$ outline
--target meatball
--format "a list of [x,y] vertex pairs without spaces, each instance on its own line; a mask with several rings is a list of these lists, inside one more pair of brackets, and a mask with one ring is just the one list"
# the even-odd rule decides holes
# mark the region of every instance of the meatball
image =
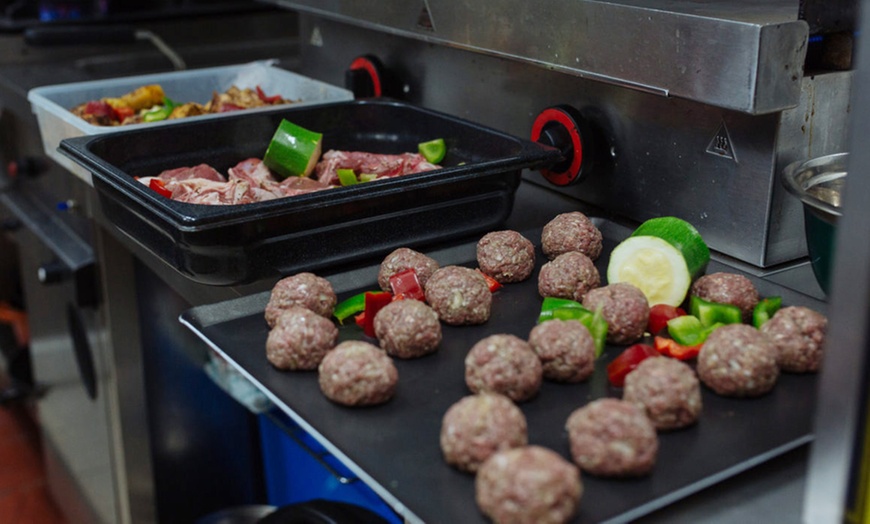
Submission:
[[374,330],[380,345],[389,355],[404,359],[420,357],[435,351],[440,343],[442,338],[441,326],[437,313],[428,305],[417,300],[407,299],[392,302],[378,311],[374,319]]
[[562,298],[581,301],[588,291],[598,287],[601,283],[599,271],[589,257],[577,251],[573,251],[558,256],[551,261],[544,264],[541,268],[538,279],[538,289],[540,296]]
[[535,266],[535,250],[533,244],[518,232],[509,230],[488,233],[479,240],[476,249],[476,257],[480,270],[501,283],[511,283],[526,280],[531,274]]
[[472,325],[485,323],[490,317],[492,301],[492,293],[484,276],[479,271],[461,266],[446,266],[437,270],[430,278],[425,289],[425,296],[426,300],[438,315],[441,321],[451,325]]
[[703,383],[717,393],[724,396],[743,397],[759,396],[771,390],[776,383],[779,373],[776,348],[767,336],[751,326],[744,324],[730,324],[721,327],[712,332],[704,343],[697,358],[697,373]]
[[391,291],[389,280],[391,276],[407,269],[414,269],[421,286],[425,289],[426,284],[433,273],[440,267],[438,262],[426,255],[406,247],[402,247],[395,250],[385,257],[380,266],[377,281],[382,290],[387,291]]
[[528,343],[516,336],[507,334],[495,334],[482,339],[471,348],[465,359],[465,378],[468,388],[473,392],[491,391],[503,394],[517,402],[528,400],[536,395],[541,386],[543,375],[541,361]]
[[539,446],[527,446],[498,452],[488,459],[481,467],[475,480],[475,496],[479,509],[496,524],[511,523],[560,524],[570,521],[577,511],[583,492],[581,477],[578,468],[552,450]]
[[302,306],[290,306],[278,317],[268,335],[266,345],[266,355],[269,362],[277,368],[285,370],[311,370],[316,369],[328,351],[336,345],[338,337],[338,329],[333,322]]
[[589,217],[578,211],[560,214],[545,225],[542,231],[541,244],[543,253],[551,260],[564,253],[572,251],[578,251],[588,256],[591,260],[595,260],[600,256],[602,249],[602,234]]
[[319,383],[321,390],[327,398],[337,403],[349,406],[362,406],[379,404],[388,401],[394,394],[398,379],[398,372],[392,360],[383,350],[367,342],[350,340],[341,343],[324,357],[319,367]]
[[265,309],[265,317],[269,326],[273,327],[277,318],[285,308],[296,305],[305,307],[324,317],[328,318],[332,316],[337,301],[337,297],[330,282],[326,279],[304,271],[295,275],[283,278],[276,283],[271,292],[270,298]]
[[553,319],[537,325],[531,330],[528,341],[532,348],[541,360],[544,378],[559,382],[579,382],[587,379],[594,372],[595,358],[595,345],[594,340],[588,329],[579,320],[567,320]]
[[609,325],[606,339],[608,343],[623,345],[632,343],[638,340],[643,336],[648,324],[650,308],[646,297],[642,291],[630,283],[616,283],[591,290],[587,293],[582,302],[583,306],[591,311],[596,311],[600,310],[602,315]]
[[652,357],[644,360],[625,377],[623,400],[631,402],[642,408],[658,430],[672,430],[689,426],[696,423],[702,408],[702,401],[699,381],[691,367],[682,361],[664,357]]
[[761,332],[765,334],[775,347],[777,354],[777,361],[781,370],[795,373],[814,372],[819,370],[823,356],[823,350],[827,327],[827,319],[824,315],[808,308],[800,306],[791,306],[780,309],[775,315],[761,326]]
[[584,472],[603,477],[623,477],[642,476],[648,474],[655,465],[659,444],[655,427],[642,409],[633,403],[615,398],[603,398],[594,401],[574,411],[569,417],[566,424],[571,454],[574,461]]
[[759,301],[759,294],[752,282],[745,276],[731,273],[719,272],[700,277],[692,284],[690,294],[711,302],[731,304],[740,308],[744,322],[751,322],[753,310]]
[[484,392],[479,394],[467,396],[455,403],[448,409],[443,418],[440,436],[440,446],[446,462],[463,471],[476,472],[484,461],[497,451],[523,446],[527,444],[527,424],[524,414],[510,399],[503,395],[489,392]]

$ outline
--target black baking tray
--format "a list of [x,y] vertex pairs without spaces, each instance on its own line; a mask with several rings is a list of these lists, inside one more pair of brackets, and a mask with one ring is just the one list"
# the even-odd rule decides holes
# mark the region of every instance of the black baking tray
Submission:
[[[485,522],[474,501],[474,478],[446,465],[439,448],[440,421],[450,405],[469,393],[464,382],[464,357],[474,343],[492,333],[512,333],[525,339],[536,321],[542,301],[537,292],[537,273],[544,260],[539,248],[540,230],[522,232],[537,245],[538,265],[530,280],[505,286],[495,293],[490,321],[480,326],[443,326],[443,341],[437,353],[415,360],[395,360],[400,379],[395,397],[384,405],[362,409],[345,408],[329,402],[319,391],[316,372],[279,372],[264,357],[268,331],[263,315],[269,292],[190,309],[182,314],[180,320],[266,394],[411,522]],[[611,480],[582,475],[585,489],[576,523],[629,522],[811,441],[817,375],[782,374],[771,394],[751,399],[724,398],[702,387],[703,411],[697,426],[660,435],[660,453],[652,475],[637,479]],[[621,390],[608,385],[605,366],[624,348],[608,345],[590,381],[579,384],[559,384],[545,381],[537,397],[520,405],[528,421],[530,443],[549,447],[570,460],[565,423],[571,411],[599,397],[620,397]],[[786,305],[805,305],[824,313],[825,303],[753,276],[713,260],[707,272],[724,271],[746,274],[764,296],[780,295]],[[596,264],[604,276],[610,250],[631,231],[614,223],[596,220],[605,237],[603,254]],[[365,339],[358,327],[340,326],[340,339]],[[339,299],[377,286],[374,278],[339,296]],[[474,245],[467,252],[467,265],[474,266]]]
[[[191,122],[151,129],[64,139],[58,150],[91,171],[103,213],[120,230],[190,279],[210,285],[233,285],[352,262],[402,246],[419,246],[494,228],[509,216],[523,169],[549,165],[562,159],[558,150],[432,110],[392,100],[360,100],[234,116],[216,121]],[[387,153],[416,152],[418,143],[440,137],[447,142],[447,154],[439,170],[246,205],[212,206],[176,202],[159,196],[133,178],[156,175],[165,169],[207,163],[221,172],[249,157],[261,158],[282,118],[323,134],[323,148]]]

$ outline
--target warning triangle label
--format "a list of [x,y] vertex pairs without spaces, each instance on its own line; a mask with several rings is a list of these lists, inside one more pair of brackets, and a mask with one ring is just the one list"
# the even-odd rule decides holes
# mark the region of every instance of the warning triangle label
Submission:
[[435,29],[433,21],[431,15],[430,11],[426,2],[424,1],[421,11],[418,18],[417,25],[421,28],[430,31],[434,31]]
[[712,139],[707,147],[706,152],[718,156],[737,161],[736,155],[733,146],[726,124],[723,120],[717,132]]

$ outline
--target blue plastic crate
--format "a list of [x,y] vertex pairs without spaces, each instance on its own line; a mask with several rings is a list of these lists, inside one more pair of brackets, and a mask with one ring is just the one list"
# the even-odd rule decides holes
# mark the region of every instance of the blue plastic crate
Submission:
[[268,504],[280,506],[316,499],[333,500],[358,505],[376,513],[392,523],[399,524],[405,522],[378,495],[305,431],[282,413],[272,412],[258,416]]

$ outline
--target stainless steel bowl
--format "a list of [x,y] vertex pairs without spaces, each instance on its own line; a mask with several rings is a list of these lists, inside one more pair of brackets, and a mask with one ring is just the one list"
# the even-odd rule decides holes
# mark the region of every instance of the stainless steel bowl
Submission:
[[821,288],[828,294],[835,250],[834,244],[838,219],[841,215],[842,198],[847,175],[848,153],[837,153],[806,160],[798,161],[788,165],[783,171],[783,183],[788,191],[802,201],[804,209],[805,232],[809,255],[815,276]]

